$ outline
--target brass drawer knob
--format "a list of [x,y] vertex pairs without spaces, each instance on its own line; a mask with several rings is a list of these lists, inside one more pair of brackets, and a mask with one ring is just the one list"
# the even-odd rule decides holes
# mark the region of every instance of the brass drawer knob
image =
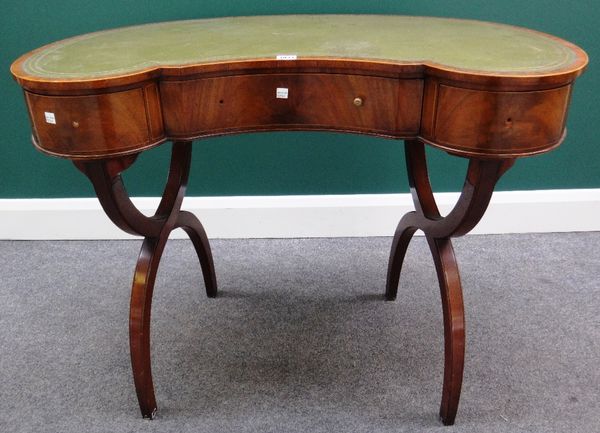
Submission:
[[363,105],[363,99],[359,97],[356,97],[353,101],[354,105],[358,107]]
[[75,121],[73,121],[72,124],[73,128],[78,128],[79,126],[79,122]]

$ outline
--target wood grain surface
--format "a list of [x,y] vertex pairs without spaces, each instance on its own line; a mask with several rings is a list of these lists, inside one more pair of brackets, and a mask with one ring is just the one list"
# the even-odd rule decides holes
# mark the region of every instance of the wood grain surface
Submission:
[[[326,130],[375,135],[400,139],[418,139],[462,157],[509,158],[547,152],[562,143],[572,84],[588,63],[586,52],[572,44],[552,36],[516,27],[475,21],[417,17],[358,15],[297,15],[285,17],[243,17],[163,23],[100,32],[60,41],[22,56],[10,67],[14,77],[25,90],[35,145],[46,153],[72,159],[99,159],[137,153],[168,140],[190,140],[214,135],[273,130]],[[294,53],[289,61],[278,57],[286,47]],[[287,98],[277,97],[277,88],[287,89]],[[51,113],[57,122],[46,122],[44,113]]]

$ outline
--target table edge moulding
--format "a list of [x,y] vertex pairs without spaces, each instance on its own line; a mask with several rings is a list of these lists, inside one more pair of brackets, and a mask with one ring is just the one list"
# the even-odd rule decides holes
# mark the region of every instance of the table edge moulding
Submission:
[[[44,153],[72,160],[77,168],[89,178],[108,217],[124,231],[145,237],[134,273],[130,307],[130,348],[135,388],[143,417],[154,418],[156,406],[150,359],[150,311],[157,268],[170,231],[182,227],[193,242],[203,274],[207,296],[217,297],[217,282],[208,238],[198,218],[181,209],[189,173],[193,140],[218,135],[281,130],[320,130],[372,135],[404,140],[410,187],[416,209],[401,218],[392,241],[385,294],[387,301],[396,299],[402,263],[413,234],[419,229],[425,233],[436,267],[441,294],[444,327],[445,357],[440,417],[446,426],[454,423],[461,391],[465,345],[465,328],[461,281],[451,239],[468,233],[484,215],[497,181],[513,164],[516,158],[548,152],[562,143],[574,80],[583,72],[589,59],[582,49],[555,36],[508,25],[469,20],[385,15],[277,15],[215,18],[150,24],[98,32],[59,41],[25,54],[13,63],[10,72],[24,91],[35,146]],[[153,217],[144,216],[131,202],[120,174],[134,163],[140,152],[172,140],[170,169],[162,199]],[[445,216],[440,215],[429,181],[425,144],[470,160],[462,192],[453,210]]]

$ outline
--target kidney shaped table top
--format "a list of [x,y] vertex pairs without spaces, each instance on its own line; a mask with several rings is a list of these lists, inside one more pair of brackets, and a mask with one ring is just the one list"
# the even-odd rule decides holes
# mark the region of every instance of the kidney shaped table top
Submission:
[[[92,182],[105,212],[122,230],[145,237],[135,272],[130,307],[130,347],[135,385],[142,415],[152,418],[156,408],[150,365],[150,308],[157,267],[170,231],[181,226],[189,235],[198,253],[208,297],[217,296],[217,285],[209,243],[203,227],[193,214],[180,210],[189,172],[192,140],[215,135],[272,130],[323,130],[374,135],[405,140],[406,163],[416,210],[402,217],[393,239],[387,276],[386,299],[396,298],[402,262],[412,235],[419,229],[425,232],[437,269],[444,315],[445,365],[440,417],[446,425],[454,422],[462,384],[465,334],[462,288],[450,238],[468,233],[483,216],[497,181],[517,158],[549,151],[562,143],[573,82],[583,72],[588,60],[584,51],[571,43],[543,33],[502,24],[456,19],[377,15],[282,15],[204,19],[150,24],[98,32],[63,40],[32,51],[14,62],[10,71],[24,90],[35,146],[45,153],[70,159]],[[161,202],[153,218],[142,215],[129,200],[121,175],[141,152],[169,140],[173,142],[170,172]],[[470,160],[463,190],[455,207],[445,218],[440,215],[429,184],[424,143]]]

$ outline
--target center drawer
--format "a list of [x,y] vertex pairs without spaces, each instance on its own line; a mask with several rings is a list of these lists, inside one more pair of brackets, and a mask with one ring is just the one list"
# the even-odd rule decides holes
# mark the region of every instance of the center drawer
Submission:
[[303,74],[260,74],[231,76],[181,81],[161,81],[160,90],[166,132],[169,137],[190,137],[247,130],[276,129],[326,129],[392,135],[415,135],[419,129],[422,93],[422,81],[359,75],[307,73]]

